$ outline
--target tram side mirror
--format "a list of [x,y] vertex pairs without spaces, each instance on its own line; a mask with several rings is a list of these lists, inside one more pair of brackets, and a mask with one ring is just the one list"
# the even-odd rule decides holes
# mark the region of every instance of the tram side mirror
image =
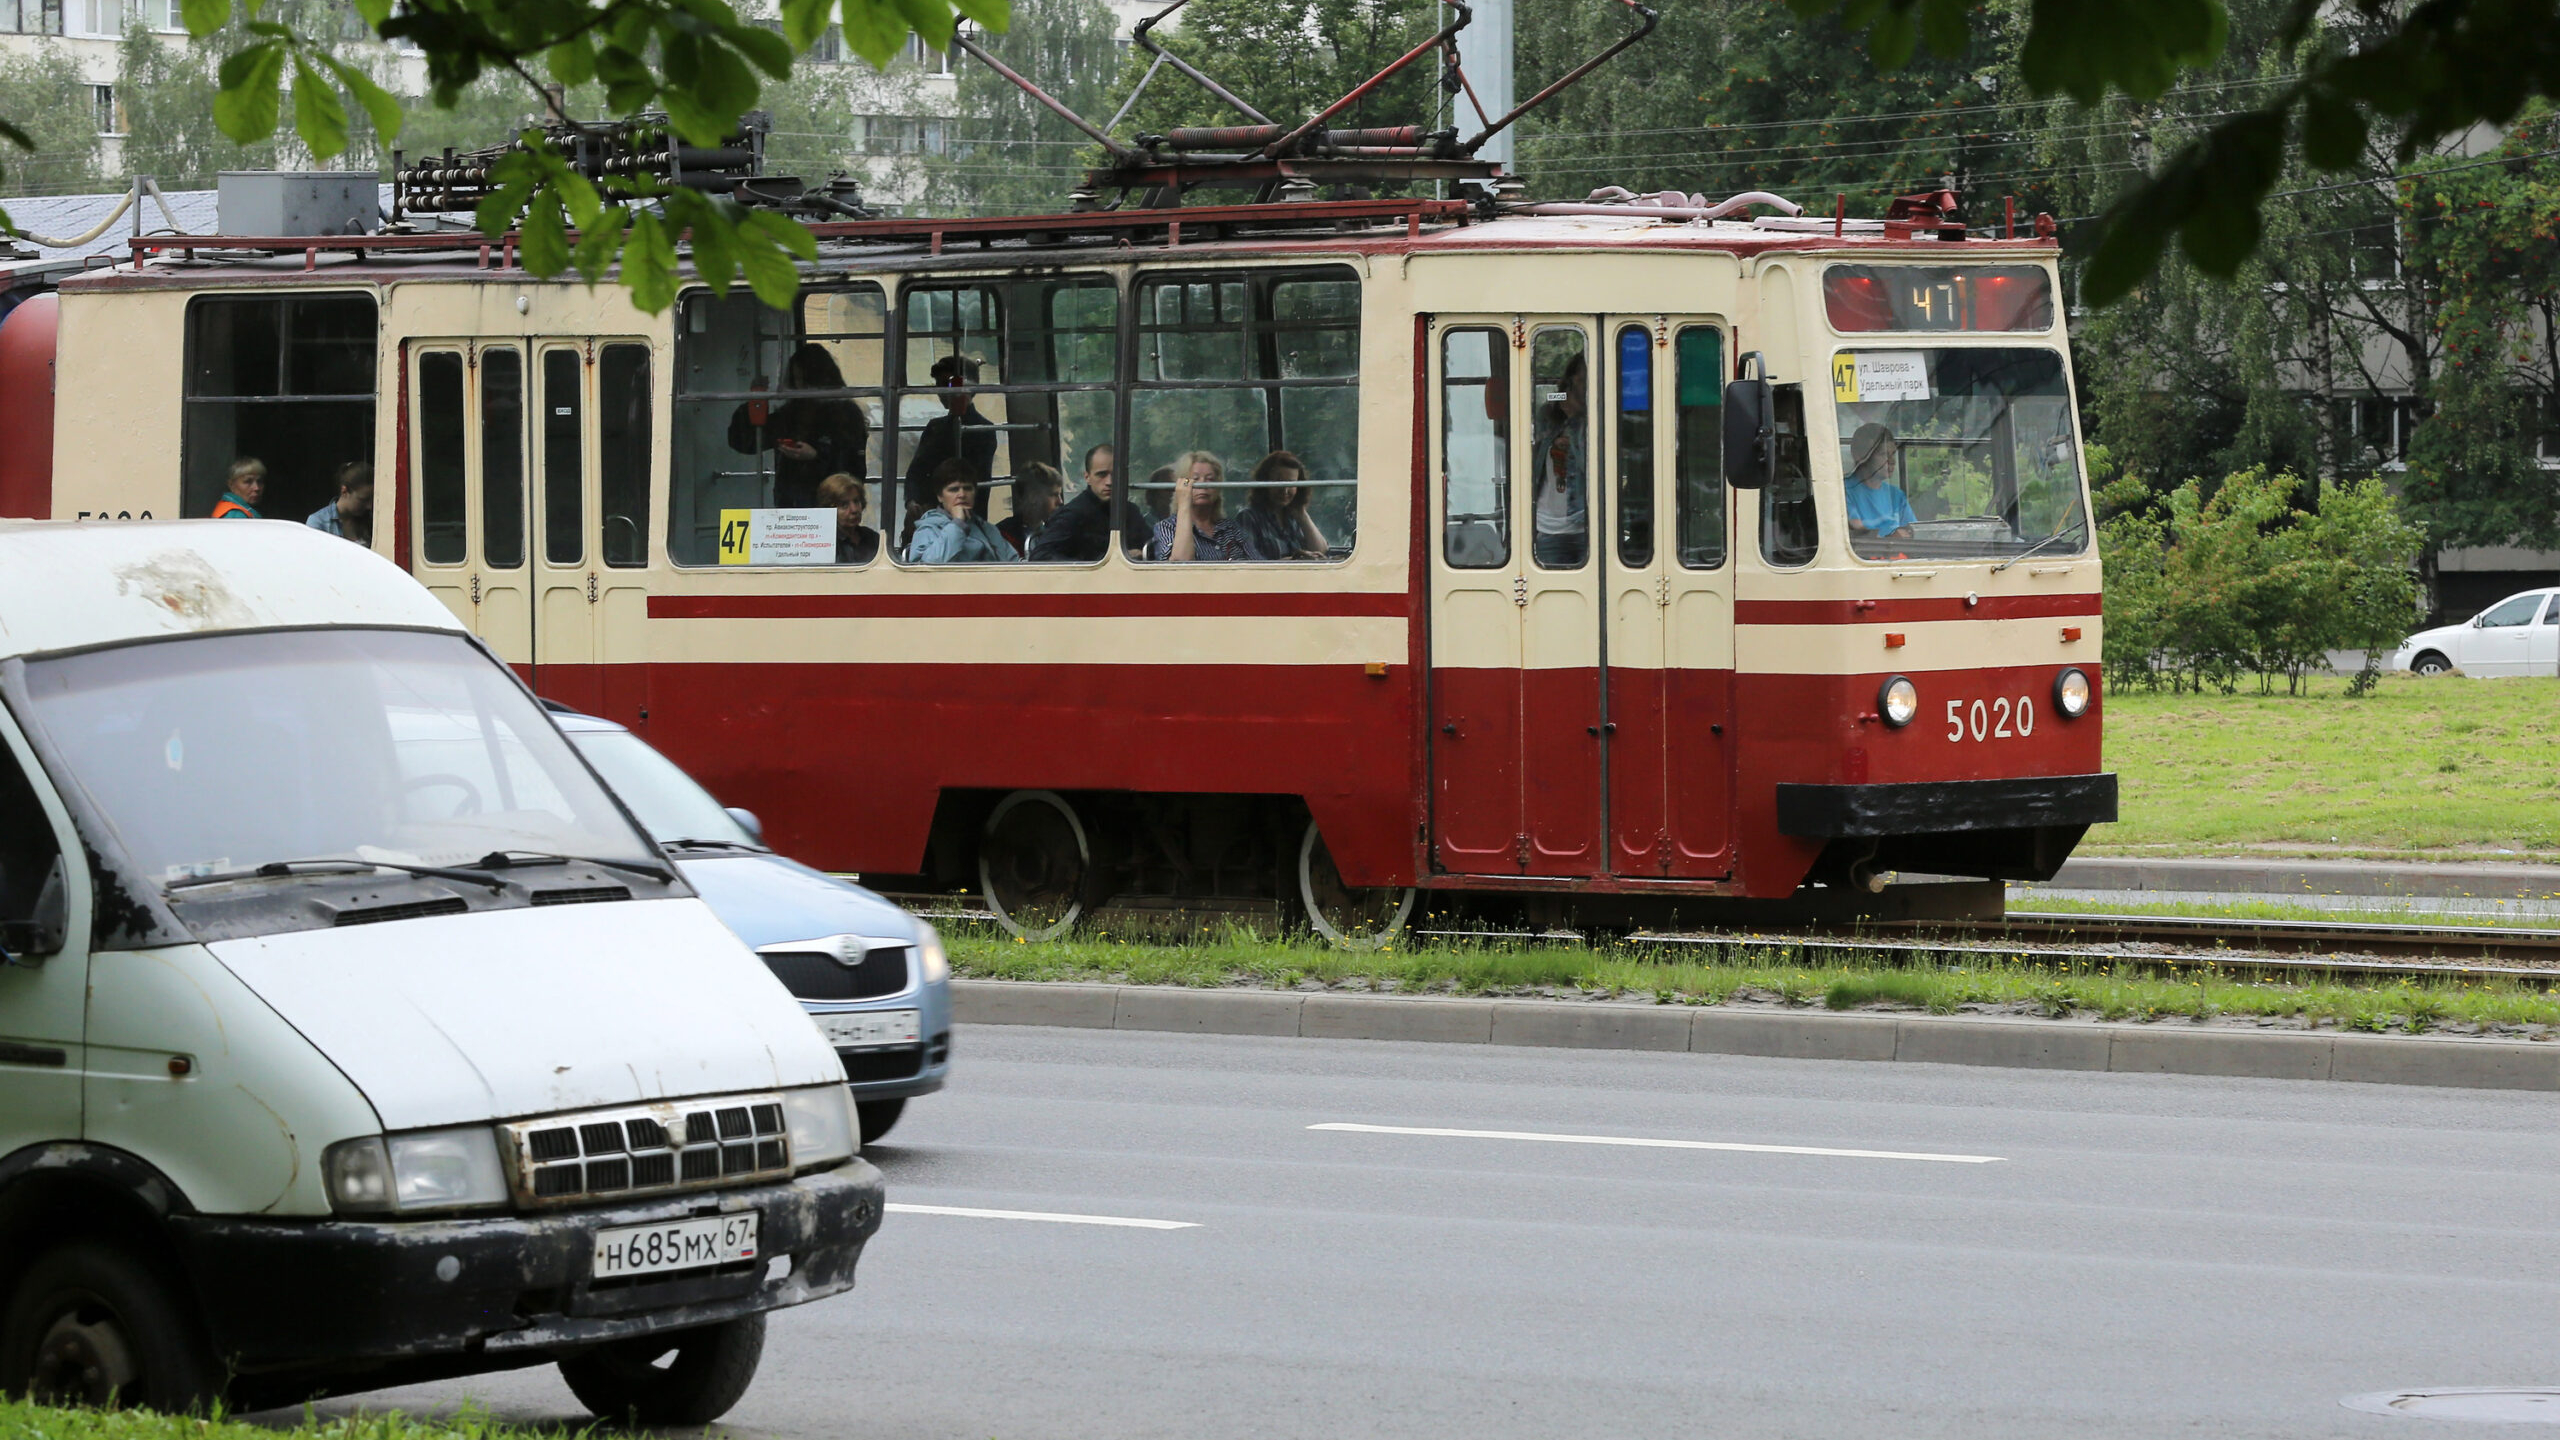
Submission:
[[1722,393],[1724,478],[1733,488],[1758,490],[1767,486],[1774,477],[1776,457],[1775,433],[1771,385],[1763,373],[1760,352],[1749,352],[1740,358],[1741,377],[1727,382]]

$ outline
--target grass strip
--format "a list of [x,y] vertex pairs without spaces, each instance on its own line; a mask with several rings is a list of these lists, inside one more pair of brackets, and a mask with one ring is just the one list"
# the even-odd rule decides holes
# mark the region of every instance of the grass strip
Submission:
[[301,1423],[287,1430],[230,1419],[170,1415],[144,1410],[99,1410],[44,1407],[0,1397],[0,1440],[580,1440],[593,1432],[589,1428],[571,1432],[550,1428],[535,1430],[502,1424],[468,1411],[448,1419],[430,1420],[389,1412],[325,1419],[307,1413]]
[[1806,952],[1783,942],[1686,948],[1674,959],[1641,949],[1507,941],[1426,942],[1373,952],[1350,952],[1233,929],[1183,944],[1100,936],[1032,944],[992,931],[956,927],[945,936],[957,974],[983,979],[1347,991],[1460,996],[1532,996],[1698,1005],[1749,1003],[1836,1009],[1908,1009],[1936,1014],[1997,1013],[2116,1021],[2231,1020],[2289,1027],[2541,1037],[2560,1032],[2560,996],[2497,981],[2285,979],[2202,970],[2175,977],[2145,973],[2139,958],[2092,955],[2086,963],[2048,964],[1955,951],[1914,954],[1908,964],[1862,961],[1845,952]]
[[2105,902],[2032,896],[2009,899],[2006,907],[2010,913],[2052,913],[2179,917],[2237,920],[2269,920],[2493,928],[2560,931],[2560,916],[2402,908],[2327,909],[2258,900],[2221,901],[2129,902],[2111,899]]

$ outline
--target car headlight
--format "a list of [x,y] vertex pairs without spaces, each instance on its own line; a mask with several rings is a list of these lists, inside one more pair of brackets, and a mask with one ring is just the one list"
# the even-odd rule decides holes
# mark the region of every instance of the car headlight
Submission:
[[1909,725],[1920,711],[1916,687],[1908,678],[1896,675],[1888,679],[1880,689],[1878,702],[1879,712],[1888,725],[1898,728]]
[[510,1197],[494,1134],[489,1127],[477,1126],[348,1140],[332,1146],[323,1155],[324,1182],[334,1208],[343,1213],[407,1213],[505,1205]]
[[2054,684],[2054,701],[2056,709],[2066,718],[2078,718],[2088,711],[2092,698],[2092,688],[2088,676],[2076,666],[2061,671]]
[[922,983],[929,985],[947,982],[950,973],[947,953],[935,930],[929,923],[918,921],[917,952]]
[[841,1083],[789,1090],[782,1094],[795,1167],[805,1169],[838,1164],[859,1152],[858,1133],[850,1090]]

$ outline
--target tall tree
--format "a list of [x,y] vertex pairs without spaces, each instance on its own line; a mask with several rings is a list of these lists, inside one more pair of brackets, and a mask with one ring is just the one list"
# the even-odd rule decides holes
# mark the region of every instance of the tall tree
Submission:
[[99,129],[93,94],[78,65],[56,42],[41,40],[26,54],[0,57],[0,115],[27,116],[27,138],[34,153],[0,178],[0,194],[74,194],[94,187]]
[[[1030,213],[1063,209],[1084,168],[1099,158],[1099,151],[1084,134],[980,62],[964,56],[956,64],[957,115],[950,123],[944,152],[921,158],[922,202],[931,208],[989,214]],[[1097,121],[1108,119],[1121,68],[1116,19],[1103,0],[1016,0],[1007,32],[980,40],[991,53],[1079,113]]]

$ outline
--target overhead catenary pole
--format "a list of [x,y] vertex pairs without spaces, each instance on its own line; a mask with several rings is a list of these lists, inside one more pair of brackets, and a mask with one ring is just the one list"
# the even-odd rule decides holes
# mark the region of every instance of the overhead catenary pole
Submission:
[[[1514,0],[1473,0],[1474,22],[1456,37],[1461,65],[1473,98],[1463,93],[1453,99],[1454,125],[1461,134],[1480,129],[1513,109],[1515,100],[1513,53]],[[1491,137],[1476,157],[1501,164],[1507,173],[1514,170],[1513,138],[1508,129]],[[1480,106],[1483,114],[1473,113]]]

